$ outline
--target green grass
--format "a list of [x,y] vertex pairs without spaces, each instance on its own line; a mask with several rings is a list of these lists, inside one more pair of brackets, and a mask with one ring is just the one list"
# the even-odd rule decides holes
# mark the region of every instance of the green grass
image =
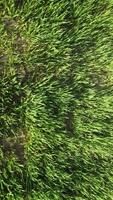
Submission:
[[72,200],[113,200],[113,66],[112,68],[113,60],[112,56],[113,52],[113,2],[110,0],[100,0],[72,1],[64,0],[60,1],[44,0],[27,0],[18,5],[12,0],[0,0],[0,60],[0,145],[0,200]]

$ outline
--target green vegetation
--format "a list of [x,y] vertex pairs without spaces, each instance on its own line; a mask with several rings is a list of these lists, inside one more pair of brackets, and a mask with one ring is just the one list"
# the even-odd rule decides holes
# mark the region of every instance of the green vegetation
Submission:
[[20,0],[0,0],[0,68],[0,174],[0,200],[22,200],[26,199],[31,200],[113,200],[113,65],[113,0],[48,0]]

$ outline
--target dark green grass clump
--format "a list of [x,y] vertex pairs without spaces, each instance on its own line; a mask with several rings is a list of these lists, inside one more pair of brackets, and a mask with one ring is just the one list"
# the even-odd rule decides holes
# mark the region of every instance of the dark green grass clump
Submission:
[[60,1],[44,0],[25,0],[27,1],[0,0],[0,45],[0,114],[0,200],[23,200],[25,199],[34,200],[112,200],[113,198],[113,66],[112,68],[113,60],[113,3],[109,0],[97,0],[74,1],[64,0]]

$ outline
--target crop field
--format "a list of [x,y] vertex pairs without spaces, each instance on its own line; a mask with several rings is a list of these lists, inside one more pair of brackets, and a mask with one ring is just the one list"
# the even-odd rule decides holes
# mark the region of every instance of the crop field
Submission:
[[113,0],[0,0],[0,200],[113,200]]

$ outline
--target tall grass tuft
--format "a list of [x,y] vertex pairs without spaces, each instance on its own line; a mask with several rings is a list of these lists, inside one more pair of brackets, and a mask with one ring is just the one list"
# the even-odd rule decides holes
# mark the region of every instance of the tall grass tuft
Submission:
[[113,200],[113,66],[113,11],[113,2],[110,0],[84,0],[64,0],[60,1],[44,0],[0,0],[0,60],[0,161],[0,200],[22,200],[26,199],[33,200],[107,200]]

